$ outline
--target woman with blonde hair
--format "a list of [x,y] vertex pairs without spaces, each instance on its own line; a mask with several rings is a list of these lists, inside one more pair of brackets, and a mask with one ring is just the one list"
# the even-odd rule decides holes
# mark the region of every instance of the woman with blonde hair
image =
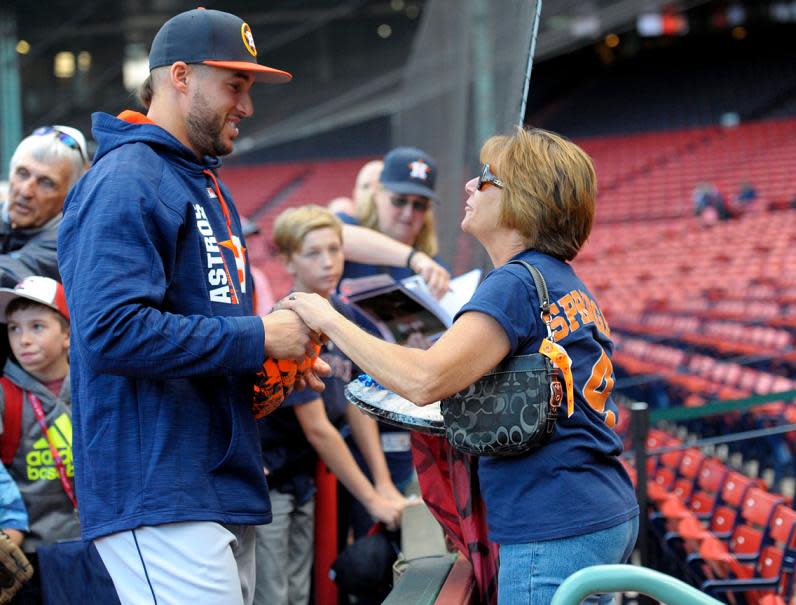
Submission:
[[386,272],[397,280],[419,273],[438,299],[447,292],[450,275],[437,256],[438,244],[434,222],[433,205],[439,199],[434,190],[437,172],[435,161],[424,151],[411,147],[397,147],[386,155],[375,187],[370,187],[357,201],[356,216],[339,212],[338,217],[343,221],[346,262],[343,279],[365,277]]
[[[416,189],[415,191],[426,195],[418,195],[416,199],[420,199],[425,210],[418,212],[415,206],[410,207],[412,212],[422,215],[423,220],[414,228],[408,228],[403,232],[397,232],[399,241],[410,245],[416,250],[433,257],[438,253],[438,243],[432,206],[430,202],[439,199],[433,194],[433,190]],[[361,226],[384,232],[392,232],[397,231],[394,225],[395,221],[385,217],[385,212],[380,213],[380,208],[383,203],[380,196],[396,194],[396,189],[402,189],[395,180],[389,185],[382,185],[381,181],[377,180],[376,185],[363,196],[358,206],[356,215]],[[398,206],[397,210],[403,210],[404,206]]]
[[[618,413],[610,394],[614,383],[609,328],[595,299],[570,265],[591,231],[595,211],[596,177],[591,160],[578,146],[555,134],[540,129],[518,130],[510,136],[491,137],[482,147],[482,174],[466,183],[467,200],[461,228],[482,243],[495,266],[457,316],[452,327],[428,350],[405,348],[378,340],[346,320],[320,297],[296,293],[282,303],[297,312],[312,329],[322,332],[381,385],[422,406],[463,391],[508,357],[537,353],[548,331],[538,311],[539,299],[530,272],[512,260],[523,260],[541,271],[549,289],[552,339],[569,354],[573,379],[573,413],[560,415],[552,439],[541,447],[515,457],[481,457],[478,472],[491,540],[501,546],[497,601],[502,605],[526,604],[547,605],[561,582],[575,571],[594,564],[621,563],[628,559],[637,538],[639,509],[630,480],[619,460],[623,445],[613,429]],[[589,598],[587,603],[612,603],[610,594]]]

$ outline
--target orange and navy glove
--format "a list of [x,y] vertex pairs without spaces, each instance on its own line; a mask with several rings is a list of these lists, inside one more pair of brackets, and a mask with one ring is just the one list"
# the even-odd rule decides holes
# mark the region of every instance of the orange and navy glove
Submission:
[[290,395],[294,388],[297,377],[307,371],[312,367],[320,352],[320,344],[313,343],[314,353],[310,356],[305,356],[300,363],[293,360],[276,360],[270,357],[264,362],[262,370],[257,374],[254,386],[252,409],[255,419],[259,419],[271,413],[281,405],[286,397]]

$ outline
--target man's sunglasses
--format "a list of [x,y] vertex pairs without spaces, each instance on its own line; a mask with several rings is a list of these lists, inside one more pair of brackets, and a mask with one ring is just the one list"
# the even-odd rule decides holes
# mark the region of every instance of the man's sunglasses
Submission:
[[42,136],[53,134],[57,137],[56,138],[68,147],[74,150],[78,151],[84,163],[88,161],[82,147],[74,137],[52,126],[46,126],[44,127],[40,127],[33,131],[33,135]]
[[429,208],[431,204],[431,199],[416,199],[412,200],[408,197],[404,196],[391,196],[390,200],[394,208],[401,209],[408,205],[412,206],[413,211],[420,213],[421,212],[426,212]]
[[477,190],[481,192],[486,184],[491,184],[498,188],[502,189],[505,187],[504,183],[491,172],[489,163],[483,164],[482,170],[477,183]]

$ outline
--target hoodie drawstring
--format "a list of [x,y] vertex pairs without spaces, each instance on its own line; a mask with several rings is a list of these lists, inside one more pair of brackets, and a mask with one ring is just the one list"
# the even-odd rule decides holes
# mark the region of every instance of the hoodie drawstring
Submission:
[[[242,293],[246,293],[246,262],[245,251],[240,240],[233,232],[230,212],[219,186],[215,175],[209,170],[203,170],[203,173],[207,175],[212,181],[214,190],[226,220],[229,238],[228,242],[219,242],[219,245],[231,249],[236,261],[236,266],[239,284]],[[238,300],[234,285],[230,283],[233,304],[237,304]],[[226,261],[222,255],[225,271],[230,275]]]

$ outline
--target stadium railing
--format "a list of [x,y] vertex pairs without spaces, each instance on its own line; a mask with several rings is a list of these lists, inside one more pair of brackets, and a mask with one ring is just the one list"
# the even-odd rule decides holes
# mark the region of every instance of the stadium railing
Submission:
[[565,580],[554,595],[551,605],[577,605],[588,596],[596,593],[613,592],[639,592],[669,605],[719,605],[720,601],[679,580],[665,574],[646,568],[628,565],[600,565],[582,569]]

